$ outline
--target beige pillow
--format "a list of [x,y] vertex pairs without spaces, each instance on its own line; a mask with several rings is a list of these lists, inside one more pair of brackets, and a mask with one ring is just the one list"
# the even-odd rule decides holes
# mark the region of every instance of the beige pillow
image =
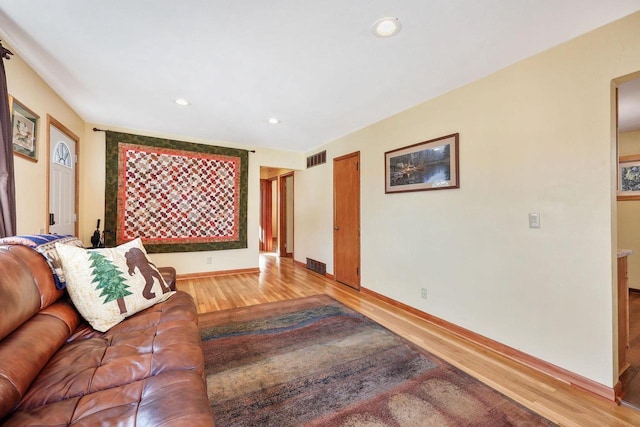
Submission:
[[166,300],[176,292],[171,291],[153,263],[150,262],[140,238],[114,248],[88,250],[64,244],[56,244],[56,250],[60,258],[67,281],[67,290],[77,310],[94,329],[104,332],[128,317],[159,302]]

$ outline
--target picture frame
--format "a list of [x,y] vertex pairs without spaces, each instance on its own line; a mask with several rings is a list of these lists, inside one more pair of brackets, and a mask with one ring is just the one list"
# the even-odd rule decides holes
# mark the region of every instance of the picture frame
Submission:
[[640,155],[631,155],[629,156],[620,156],[618,162],[618,183],[617,200],[621,201],[630,200],[640,200]]
[[9,100],[10,104],[12,137],[13,148],[14,154],[34,162],[38,162],[38,154],[37,137],[39,120],[39,116],[16,99],[10,95]]
[[385,168],[385,193],[391,193],[451,189],[460,187],[459,170],[459,132],[393,150],[385,152],[384,156]]

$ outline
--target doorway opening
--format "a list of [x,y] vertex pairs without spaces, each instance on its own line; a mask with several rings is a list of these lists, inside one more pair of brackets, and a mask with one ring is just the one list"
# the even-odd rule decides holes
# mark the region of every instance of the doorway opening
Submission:
[[294,171],[289,169],[266,167],[260,167],[260,219],[259,248],[261,252],[274,254],[283,257],[293,257],[294,249]]
[[617,87],[616,105],[617,137],[617,183],[618,189],[617,206],[618,278],[618,354],[619,376],[622,387],[622,403],[636,409],[640,409],[640,197],[640,72],[619,80]]

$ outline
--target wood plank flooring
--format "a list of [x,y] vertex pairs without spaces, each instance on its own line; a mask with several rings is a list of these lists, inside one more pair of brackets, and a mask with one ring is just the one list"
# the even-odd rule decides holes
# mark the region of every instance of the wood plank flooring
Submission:
[[330,280],[293,263],[290,258],[280,258],[271,254],[262,254],[261,258],[260,273],[242,274],[192,279],[178,279],[177,288],[193,295],[200,313],[318,294],[327,294],[429,351],[513,399],[546,417],[557,424],[565,426],[640,426],[640,411],[628,408],[576,388],[507,359],[483,347],[479,346],[426,321],[377,299]]

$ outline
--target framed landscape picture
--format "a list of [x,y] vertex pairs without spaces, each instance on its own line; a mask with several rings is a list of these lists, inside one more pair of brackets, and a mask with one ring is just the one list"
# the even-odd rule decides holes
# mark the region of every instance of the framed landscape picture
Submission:
[[456,133],[394,150],[385,153],[385,193],[391,193],[459,188],[459,158],[458,154],[459,134]]
[[633,155],[629,156],[620,156],[618,164],[618,200],[640,200],[640,155]]
[[19,101],[10,96],[10,104],[12,127],[12,139],[14,154],[25,158],[33,162],[37,162],[37,133],[39,116],[19,102]]

